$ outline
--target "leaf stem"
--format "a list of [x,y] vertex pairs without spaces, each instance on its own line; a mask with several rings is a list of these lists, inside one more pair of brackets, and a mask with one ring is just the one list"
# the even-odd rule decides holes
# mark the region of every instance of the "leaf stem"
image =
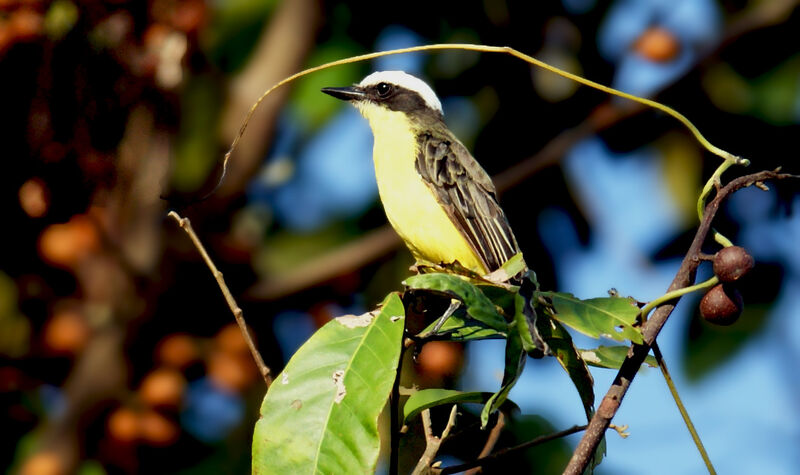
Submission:
[[[706,203],[706,200],[712,189],[718,189],[721,184],[721,175],[729,168],[733,165],[737,164],[745,166],[749,166],[749,161],[742,158],[740,162],[727,160],[720,164],[706,183],[703,188],[697,202],[697,211],[699,220],[702,222]],[[725,247],[729,247],[734,244],[726,237],[712,228],[711,231],[716,242]]]
[[653,100],[626,93],[561,69],[507,46],[492,46],[476,44],[455,44],[437,44],[416,46],[354,56],[322,64],[296,73],[280,81],[264,92],[251,107],[224,157],[221,175],[217,185],[209,194],[214,193],[226,176],[229,160],[244,133],[251,118],[257,109],[269,94],[280,87],[301,77],[317,71],[340,65],[358,62],[384,56],[423,51],[446,50],[460,50],[507,54],[563,77],[606,93],[620,97],[657,109],[680,121],[703,147],[713,154],[722,158],[726,163],[744,165],[750,164],[748,160],[734,155],[712,144],[703,136],[695,125],[681,113],[670,107]]
[[698,284],[678,289],[667,293],[647,303],[640,311],[640,315],[642,316],[642,320],[646,320],[650,311],[655,308],[664,303],[690,293],[708,288],[715,285],[720,281],[716,275],[707,280]]
[[716,475],[716,472],[692,421],[680,397],[676,387],[672,379],[659,347],[657,343],[653,343],[652,349],[668,387],[685,423],[710,475]]

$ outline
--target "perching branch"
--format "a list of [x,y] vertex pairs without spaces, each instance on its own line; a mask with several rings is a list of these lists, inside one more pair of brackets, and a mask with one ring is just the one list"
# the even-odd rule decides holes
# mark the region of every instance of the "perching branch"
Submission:
[[495,453],[467,463],[446,467],[439,472],[439,475],[445,475],[457,473],[495,461],[512,453],[523,450],[560,438],[585,430],[589,426],[583,425],[581,426],[574,426],[568,429],[550,434],[544,435],[525,442],[516,446],[503,449]]
[[271,371],[264,362],[251,336],[243,316],[243,312],[236,302],[225,282],[222,272],[218,270],[199,238],[194,231],[188,218],[183,218],[174,211],[169,211],[168,216],[172,217],[187,234],[200,254],[216,280],[221,291],[238,325],[247,344],[253,358],[268,389],[272,381]]
[[[679,301],[679,298],[663,303],[657,307],[650,318],[644,322],[642,328],[643,344],[633,344],[614,381],[601,402],[585,433],[564,472],[570,475],[579,475],[584,472],[611,421],[616,413],[627,391],[664,325]],[[711,224],[722,202],[733,193],[743,188],[760,184],[764,181],[799,177],[793,175],[780,173],[776,170],[755,173],[737,178],[720,188],[712,200],[706,205],[702,220],[689,249],[677,273],[668,290],[670,292],[692,285],[696,271],[701,261],[701,248],[711,228]]]
[[442,443],[449,435],[451,430],[454,426],[457,412],[457,406],[453,404],[447,424],[440,437],[435,436],[433,433],[430,412],[429,408],[422,411],[422,418],[425,438],[426,440],[426,448],[422,456],[411,474],[416,475],[430,473],[433,464],[433,460],[437,453]]

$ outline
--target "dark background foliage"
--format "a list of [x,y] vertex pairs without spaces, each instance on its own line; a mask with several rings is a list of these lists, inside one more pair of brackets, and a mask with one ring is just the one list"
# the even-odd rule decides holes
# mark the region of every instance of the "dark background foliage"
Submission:
[[[613,287],[642,301],[664,292],[695,227],[694,201],[702,183],[717,165],[674,120],[654,111],[629,112],[623,102],[587,88],[575,88],[507,56],[458,52],[395,57],[340,67],[304,78],[267,100],[248,129],[222,188],[204,201],[220,174],[221,158],[253,101],[269,86],[301,68],[355,54],[422,43],[469,42],[512,46],[592,79],[656,98],[687,115],[714,144],[751,159],[756,170],[780,166],[796,174],[796,136],[800,119],[800,63],[794,2],[585,0],[537,2],[315,2],[164,0],[138,1],[0,0],[0,123],[5,169],[0,175],[4,223],[0,279],[0,393],[3,434],[0,465],[25,473],[104,472],[241,472],[249,469],[250,437],[264,389],[216,285],[184,235],[164,214],[172,208],[191,218],[242,305],[268,366],[276,373],[310,333],[334,315],[363,312],[399,286],[412,259],[384,227],[371,168],[369,131],[357,114],[318,92],[320,87],[351,84],[375,68],[404,68],[429,80],[443,100],[448,123],[498,182],[503,204],[528,261],[545,287],[592,298]],[[720,471],[783,472],[797,466],[797,374],[792,365],[800,350],[797,190],[782,184],[769,193],[748,189],[732,199],[717,227],[752,252],[759,264],[742,289],[747,310],[735,327],[719,329],[700,321],[692,298],[681,305],[660,342]],[[701,463],[656,372],[638,380],[618,419],[631,425],[632,439],[609,438],[608,473],[640,473],[644,462],[656,473],[699,472]],[[499,445],[509,445],[580,422],[580,405],[566,378],[549,363],[536,363],[511,396],[529,416],[515,418]],[[490,344],[456,345],[434,342],[406,364],[404,383],[494,391],[503,350]],[[559,473],[575,441],[567,438],[506,461],[515,468]],[[482,444],[482,435],[468,432],[441,452],[449,458],[470,459]],[[422,446],[416,426],[404,443],[404,465],[412,465]],[[597,370],[597,392],[607,389],[612,372]],[[441,426],[447,414],[433,414]]]

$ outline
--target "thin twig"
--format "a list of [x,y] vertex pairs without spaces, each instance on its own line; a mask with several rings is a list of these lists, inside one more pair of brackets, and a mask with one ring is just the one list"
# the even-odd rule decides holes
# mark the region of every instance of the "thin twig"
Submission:
[[168,216],[172,217],[187,234],[200,254],[216,280],[221,291],[236,321],[247,344],[253,358],[266,384],[268,389],[272,382],[271,371],[266,365],[257,349],[244,319],[242,310],[238,305],[226,284],[222,273],[213,262],[199,238],[194,231],[188,218],[183,218],[174,211],[169,211]]
[[[505,417],[502,411],[499,411],[497,421],[495,425],[492,429],[483,448],[478,457],[480,459],[486,457],[491,453],[495,446],[505,425]],[[474,475],[482,472],[482,467],[478,466],[470,469],[465,472],[465,475]]]
[[457,406],[453,404],[447,424],[440,437],[434,436],[431,421],[430,410],[426,409],[422,411],[422,417],[424,433],[426,441],[426,447],[424,452],[413,471],[411,475],[416,475],[429,473],[434,462],[433,460],[437,453],[442,443],[450,435],[450,430],[454,427],[457,411]]
[[654,355],[658,363],[664,378],[683,419],[686,426],[689,431],[696,446],[703,460],[710,475],[716,475],[716,472],[696,429],[680,397],[676,387],[672,379],[657,343],[656,341],[652,347]]
[[[664,302],[655,309],[652,316],[642,326],[643,344],[633,344],[614,381],[602,400],[583,437],[576,448],[564,474],[579,475],[584,472],[611,421],[616,413],[630,385],[664,325],[674,309],[679,299]],[[743,188],[771,179],[799,178],[797,176],[770,171],[763,171],[734,179],[719,190],[711,201],[706,205],[703,217],[688,252],[684,258],[679,269],[668,290],[669,292],[692,285],[697,268],[701,262],[698,256],[711,228],[711,224],[722,202],[731,194]]]
[[518,445],[500,450],[493,454],[485,456],[473,461],[458,465],[443,468],[438,475],[444,475],[458,473],[471,468],[484,465],[495,461],[500,458],[519,451],[525,450],[534,446],[577,433],[587,429],[588,425],[574,426],[568,429],[550,434],[538,437]]

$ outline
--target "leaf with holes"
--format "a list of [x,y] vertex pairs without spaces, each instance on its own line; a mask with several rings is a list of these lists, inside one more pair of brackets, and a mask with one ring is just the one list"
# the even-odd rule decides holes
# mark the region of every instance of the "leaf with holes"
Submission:
[[367,473],[375,470],[379,452],[378,418],[386,403],[394,381],[399,358],[405,317],[403,304],[398,295],[393,293],[387,297],[380,309],[363,315],[339,317],[329,322],[318,331],[301,347],[274,381],[262,403],[260,419],[256,424],[253,440],[253,474]]
[[554,318],[566,325],[593,338],[606,337],[618,341],[630,341],[641,344],[643,340],[640,331],[634,325],[640,310],[630,298],[615,297],[597,298],[583,300],[579,299],[571,294],[555,292],[541,292],[540,295],[550,299],[555,310]]

